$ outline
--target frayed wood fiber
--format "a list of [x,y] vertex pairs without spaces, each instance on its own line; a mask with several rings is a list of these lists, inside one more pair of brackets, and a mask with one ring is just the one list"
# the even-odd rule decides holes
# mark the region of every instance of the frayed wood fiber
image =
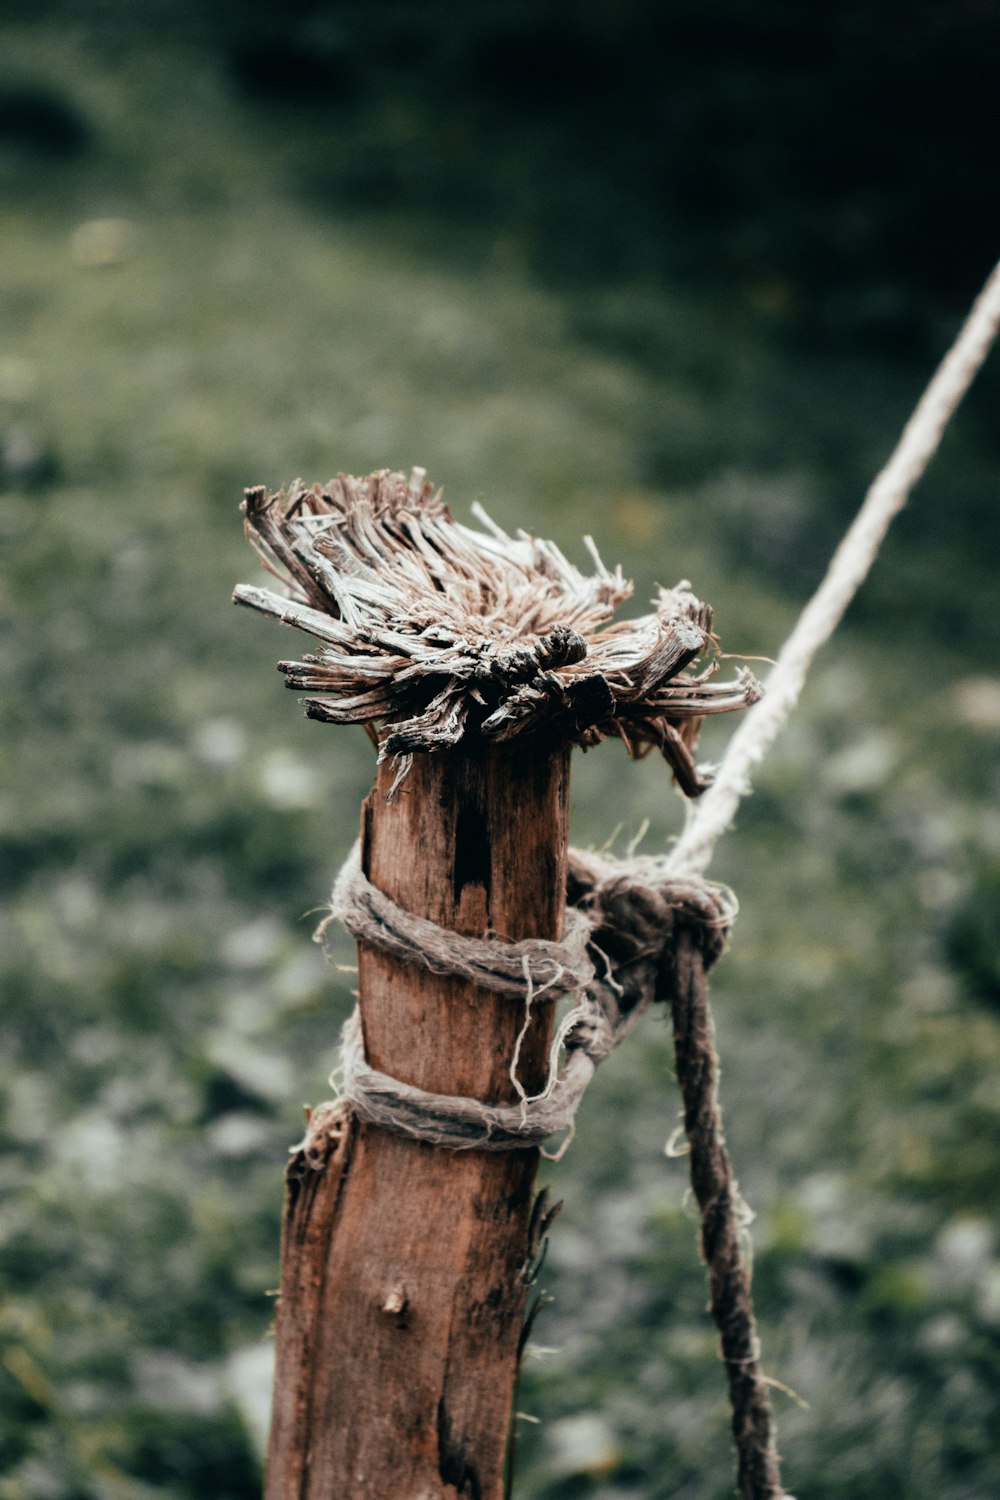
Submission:
[[[412,753],[442,751],[469,739],[499,744],[540,730],[585,748],[616,735],[635,756],[655,747],[667,758],[684,793],[697,796],[710,782],[691,754],[702,717],[748,707],[759,695],[759,685],[746,668],[728,682],[713,681],[719,664],[710,608],[697,599],[686,582],[659,591],[653,612],[632,620],[613,622],[614,611],[633,591],[618,569],[609,572],[587,538],[595,572],[588,577],[568,561],[555,544],[522,532],[510,537],[477,508],[480,531],[455,522],[440,496],[417,469],[412,477],[382,471],[362,479],[342,475],[327,485],[270,494],[261,487],[246,490],[244,508],[247,535],[267,570],[282,580],[287,595],[243,584],[235,590],[235,601],[312,635],[322,643],[314,654],[278,664],[290,689],[309,694],[306,715],[330,723],[364,723],[377,739],[380,759],[394,758],[404,776]],[[689,670],[702,654],[710,658],[701,671]]]

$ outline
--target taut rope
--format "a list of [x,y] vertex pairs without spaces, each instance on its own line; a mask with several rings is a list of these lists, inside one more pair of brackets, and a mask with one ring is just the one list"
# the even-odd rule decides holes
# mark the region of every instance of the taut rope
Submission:
[[729,826],[743,797],[750,791],[749,772],[764,757],[797,702],[813,658],[834,631],[871,568],[886,533],[939,446],[948,423],[984,361],[1000,330],[1000,263],[990,275],[958,335],[920,399],[887,463],[873,482],[856,517],[836,551],[821,585],[805,608],[782,649],[760,700],[748,711],[729,744],[714,782],[693,811],[667,862],[675,873],[702,873],[708,868],[716,842]]

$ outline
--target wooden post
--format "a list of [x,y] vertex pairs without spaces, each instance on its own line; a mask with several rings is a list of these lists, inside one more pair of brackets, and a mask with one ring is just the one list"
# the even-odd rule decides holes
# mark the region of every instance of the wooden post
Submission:
[[[550,541],[505,533],[479,511],[482,532],[457,524],[421,470],[410,477],[384,472],[271,495],[261,486],[245,491],[247,537],[286,593],[240,585],[235,601],[315,637],[320,647],[302,660],[278,663],[290,688],[305,693],[308,716],[331,724],[364,723],[379,748],[380,770],[362,822],[362,869],[372,884],[405,912],[473,938],[560,939],[566,887],[568,748],[618,736],[632,754],[661,750],[683,791],[695,796],[707,785],[692,756],[703,715],[746,707],[759,691],[749,671],[718,684],[712,663],[692,676],[686,669],[715,644],[710,610],[683,585],[659,591],[652,614],[613,624],[614,609],[632,593],[620,570],[608,571],[589,542],[595,573],[583,576]],[[451,1151],[363,1123],[347,1106],[323,1106],[291,1165],[283,1237],[275,1399],[266,1500],[499,1500],[529,1268],[539,1231],[532,1204],[537,1149]],[[512,1105],[518,1098],[510,1073],[524,1019],[523,1005],[449,974],[438,974],[362,946],[359,962],[361,1028],[367,1063],[396,1082],[482,1104]],[[533,1094],[544,1084],[554,1003],[537,989],[518,1061],[518,1085]],[[590,1046],[615,1027],[602,1009]],[[582,1088],[596,1061],[577,1048]]]
[[[265,1500],[499,1500],[524,1304],[537,1150],[446,1152],[344,1117],[332,1120],[318,1164],[293,1163],[286,1207],[281,1295],[278,1307],[276,1392]],[[535,742],[418,756],[391,803],[392,766],[382,766],[362,819],[362,863],[368,878],[402,907],[466,934],[559,938],[565,897],[568,812],[568,750]],[[367,1057],[374,1067],[425,1089],[507,1103],[515,1099],[508,1069],[524,1014],[517,1002],[360,948],[359,995]],[[532,1092],[543,1082],[553,1006],[539,1002],[520,1057],[520,1080]]]

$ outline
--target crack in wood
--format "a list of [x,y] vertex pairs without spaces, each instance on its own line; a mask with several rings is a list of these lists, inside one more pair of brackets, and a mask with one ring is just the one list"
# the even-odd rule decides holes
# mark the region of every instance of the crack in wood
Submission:
[[456,820],[453,871],[453,897],[457,908],[467,886],[483,889],[485,902],[488,909],[492,887],[492,867],[491,844],[486,816],[482,807],[470,802],[459,807]]
[[438,1468],[442,1482],[453,1487],[459,1496],[467,1496],[471,1500],[482,1500],[482,1488],[477,1471],[462,1442],[454,1437],[445,1400],[442,1396],[437,1408]]

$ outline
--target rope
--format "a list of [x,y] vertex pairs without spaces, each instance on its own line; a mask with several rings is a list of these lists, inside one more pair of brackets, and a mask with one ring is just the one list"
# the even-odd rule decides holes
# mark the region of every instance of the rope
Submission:
[[[698,879],[671,880],[651,861],[618,862],[570,850],[570,877],[575,900],[566,913],[567,938],[561,944],[538,938],[514,942],[495,936],[478,938],[459,934],[406,911],[372,885],[363,873],[357,844],[336,880],[329,914],[315,935],[322,943],[331,920],[338,919],[357,939],[405,963],[465,978],[477,987],[519,1000],[526,1017],[510,1065],[510,1079],[520,1102],[507,1105],[425,1091],[372,1068],[365,1057],[361,1016],[357,1008],[345,1025],[337,1071],[341,1092],[362,1120],[444,1149],[521,1150],[572,1128],[575,1113],[597,1067],[632,1029],[640,1014],[665,992],[661,981],[676,924],[697,922],[714,957],[722,952],[737,906],[731,892]],[[516,1073],[521,1043],[530,1023],[532,1005],[541,995],[574,997],[575,1002],[558,1026],[551,1046],[547,1080],[541,1092],[528,1096]]]
[[739,1193],[727,1151],[717,1091],[719,1065],[714,1043],[714,1029],[707,991],[707,963],[699,929],[693,925],[682,927],[673,951],[672,1013],[676,1069],[684,1103],[684,1128],[689,1146],[691,1183],[701,1216],[701,1250],[708,1269],[710,1296],[709,1309],[720,1333],[722,1357],[727,1371],[737,1463],[738,1490],[742,1500],[780,1500],[785,1494],[780,1479],[767,1386],[759,1366],[759,1346],[741,1237],[753,1216]]
[[373,946],[404,963],[416,963],[436,974],[453,974],[483,989],[514,996],[523,995],[527,988],[548,993],[550,998],[583,990],[592,976],[592,966],[586,952],[589,926],[576,912],[568,914],[567,937],[560,943],[536,938],[517,942],[495,937],[477,938],[459,934],[404,910],[369,882],[361,870],[360,845],[356,843],[338,876],[331,896],[330,914],[315,934],[321,941],[330,922],[338,919],[357,940]]
[[[372,1069],[365,1059],[361,1018],[357,1009],[344,1027],[338,1070],[342,1093],[366,1121],[445,1149],[515,1150],[542,1143],[548,1136],[571,1128],[577,1106],[598,1064],[615,1044],[612,1024],[597,994],[588,992],[596,976],[587,950],[592,927],[579,911],[567,911],[563,943],[536,938],[515,942],[494,935],[481,938],[460,934],[405,910],[370,883],[361,868],[360,844],[356,844],[336,880],[328,915],[314,936],[322,942],[330,922],[338,919],[356,939],[406,964],[417,964],[433,973],[458,976],[480,989],[521,1000],[525,1016],[510,1063],[509,1078],[521,1103],[513,1107],[487,1103],[466,1097],[433,1094]],[[521,1046],[531,1024],[533,1003],[543,995],[553,999],[576,994],[582,998],[561,1023],[551,1044],[547,1081],[541,1093],[529,1097],[518,1076]],[[559,1058],[564,1046],[569,1054],[563,1071],[559,1072]]]
[[803,611],[766,682],[764,695],[747,713],[729,745],[714,782],[697,805],[666,864],[673,873],[702,873],[708,868],[716,842],[729,827],[743,798],[750,793],[749,772],[765,755],[796,704],[814,656],[830,637],[869,571],[889,527],[940,445],[944,431],[992,346],[1000,326],[1000,264],[992,272],[959,333],[910,417],[893,453],[872,484],[856,518],[837,549],[819,589]]
[[584,1048],[574,1048],[561,1075],[550,1083],[544,1095],[526,1098],[516,1105],[491,1105],[477,1099],[431,1093],[373,1069],[364,1058],[361,1018],[357,1008],[347,1022],[342,1036],[340,1064],[342,1094],[359,1118],[401,1135],[444,1149],[502,1152],[538,1146],[551,1135],[571,1128],[578,1103],[597,1066]]

